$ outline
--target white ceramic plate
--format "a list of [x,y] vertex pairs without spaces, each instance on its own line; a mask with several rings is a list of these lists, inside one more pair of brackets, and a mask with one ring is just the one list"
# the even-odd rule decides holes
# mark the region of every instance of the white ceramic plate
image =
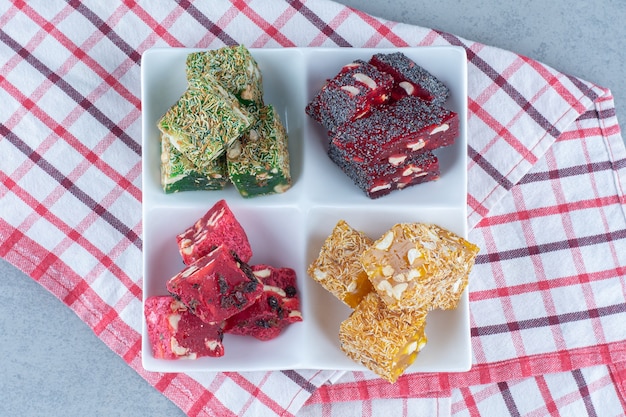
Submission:
[[[143,163],[143,296],[166,295],[166,281],[183,267],[174,237],[195,222],[219,199],[225,199],[247,233],[254,253],[251,262],[290,267],[296,271],[304,321],[290,326],[276,339],[264,342],[246,336],[224,335],[225,356],[218,358],[202,358],[195,360],[162,360],[153,358],[144,320],[142,350],[143,365],[147,370],[167,372],[309,369],[360,370],[366,369],[346,357],[339,347],[338,331],[341,321],[348,317],[350,310],[306,275],[306,268],[316,257],[323,242],[339,219],[344,219],[352,226],[376,239],[394,224],[400,222],[434,222],[466,238],[466,158],[467,72],[465,51],[459,47],[420,47],[384,49],[313,48],[250,49],[262,70],[266,103],[276,107],[288,131],[293,187],[284,194],[243,199],[231,185],[222,191],[200,191],[164,194],[159,183],[160,144],[156,122],[186,89],[185,58],[193,49],[166,48],[149,50],[142,57]],[[335,75],[342,66],[356,59],[369,59],[374,53],[399,50],[435,75],[448,86],[452,93],[446,106],[460,115],[460,136],[453,146],[435,151],[440,160],[441,177],[437,181],[418,185],[372,200],[353,184],[326,155],[324,145],[325,131],[305,114],[304,108],[327,79]],[[423,372],[452,372],[469,370],[471,362],[468,298],[466,290],[457,309],[452,311],[435,311],[429,314],[426,331],[429,341],[409,370]]]

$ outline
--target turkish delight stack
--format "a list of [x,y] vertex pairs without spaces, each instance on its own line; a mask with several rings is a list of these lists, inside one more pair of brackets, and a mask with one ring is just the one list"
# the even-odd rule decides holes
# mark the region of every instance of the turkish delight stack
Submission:
[[302,320],[295,270],[287,267],[276,267],[264,264],[251,265],[252,251],[246,233],[224,200],[220,200],[199,219],[176,237],[180,255],[185,266],[165,283],[169,295],[153,296],[146,299],[144,309],[149,339],[155,358],[167,359],[213,357],[223,356],[225,351],[222,341],[224,333],[251,336],[264,341],[276,338],[289,325]]
[[477,246],[452,232],[435,224],[417,223],[397,223],[376,240],[353,228],[341,219],[322,245],[318,257],[309,265],[307,272],[310,277],[353,310],[349,317],[341,323],[339,331],[340,347],[346,355],[392,383],[413,363],[428,341],[425,332],[427,314],[434,309],[455,309],[468,283],[468,278],[479,250]]
[[160,119],[157,125],[161,133],[161,184],[166,193],[191,190],[222,190],[230,180],[244,197],[285,192],[291,185],[287,133],[274,106],[264,104],[262,75],[257,63],[245,46],[239,45],[187,54],[185,67],[188,87],[183,94]]
[[388,194],[392,191],[439,178],[439,162],[433,150],[454,144],[459,132],[458,114],[444,107],[450,90],[438,79],[401,52],[374,54],[368,62],[358,60],[346,65],[324,85],[306,107],[306,113],[328,131],[328,153],[331,160],[369,197],[374,199]]

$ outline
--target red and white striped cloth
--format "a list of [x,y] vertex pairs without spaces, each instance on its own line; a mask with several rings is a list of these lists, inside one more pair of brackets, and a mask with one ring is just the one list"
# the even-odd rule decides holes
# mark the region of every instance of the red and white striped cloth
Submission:
[[[114,2],[52,0],[44,2],[2,2],[0,8],[0,254],[66,303],[115,353],[190,416],[241,416],[510,415],[623,415],[626,410],[626,187],[626,155],[610,91],[515,54],[429,29],[385,21],[325,0],[296,1]],[[236,373],[159,374],[143,371],[140,358],[141,291],[141,144],[140,61],[142,52],[154,46],[217,47],[238,42],[254,48],[284,46],[386,47],[459,44],[468,50],[469,158],[468,220],[471,240],[482,248],[471,276],[470,297],[473,367],[469,372],[452,374],[406,374],[393,386],[366,372],[301,371]]]

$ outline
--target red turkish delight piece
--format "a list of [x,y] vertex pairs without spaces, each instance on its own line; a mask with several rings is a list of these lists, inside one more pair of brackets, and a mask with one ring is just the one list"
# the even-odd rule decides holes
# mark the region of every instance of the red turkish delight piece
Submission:
[[192,226],[176,237],[180,253],[185,264],[189,265],[206,255],[218,246],[223,244],[235,252],[242,261],[247,262],[251,259],[252,255],[251,247],[244,229],[235,217],[225,200],[220,200],[212,207]]
[[206,323],[218,323],[252,305],[263,293],[263,286],[253,273],[249,265],[240,260],[236,254],[224,245],[222,245],[185,268],[167,282],[167,290],[173,295],[179,299],[196,315]]
[[226,320],[224,332],[240,335],[249,335],[261,340],[269,340],[278,336],[285,327],[292,323],[302,321],[302,316],[300,311],[299,298],[296,285],[296,272],[290,268],[277,268],[262,264],[251,267],[255,276],[263,283],[263,295],[249,308]]
[[371,107],[378,105],[387,101],[390,95],[393,82],[391,75],[381,72],[372,65],[364,61],[358,60],[343,67],[339,73],[325,84],[305,109],[307,114],[330,131],[334,130],[340,125],[363,116],[369,112]]
[[457,114],[436,104],[427,102],[416,97],[408,96],[392,104],[373,108],[371,112],[366,116],[344,124],[337,128],[330,140],[330,147],[335,147],[344,159],[367,163],[377,162],[389,157],[408,154],[419,151],[426,151],[453,144],[459,133],[459,120]]
[[418,152],[408,155],[391,157],[377,163],[367,164],[361,162],[345,160],[334,147],[329,147],[329,156],[355,184],[371,198],[374,199],[388,194],[392,191],[414,185],[438,179],[440,174],[438,159],[431,151]]
[[394,79],[394,85],[391,97],[394,100],[398,100],[403,97],[408,96],[415,96],[435,103],[441,105],[445,102],[449,95],[449,89],[437,78],[422,67],[417,64],[401,52],[396,52],[388,54],[379,53],[372,56],[369,62],[383,72],[390,74]]
[[177,359],[181,358],[194,359],[201,357],[219,357],[224,355],[224,350],[222,342],[223,334],[222,327],[220,323],[213,324],[205,323],[193,314],[189,310],[182,302],[171,296],[153,296],[145,300],[144,310],[149,340],[152,347],[154,357],[160,359]]

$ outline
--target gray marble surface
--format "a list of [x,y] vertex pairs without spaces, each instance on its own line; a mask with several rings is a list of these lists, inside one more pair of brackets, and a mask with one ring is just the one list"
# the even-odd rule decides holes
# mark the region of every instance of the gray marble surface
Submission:
[[[183,412],[153,388],[96,337],[91,330],[68,308],[38,284],[4,261],[0,260],[0,292],[5,297],[0,307],[0,416],[184,416]],[[386,1],[378,0],[343,0],[339,2],[379,17],[441,30],[472,40],[514,51],[538,60],[559,70],[611,89],[615,97],[619,121],[626,121],[626,79],[623,68],[626,63],[626,7],[622,0],[605,0],[601,2],[554,0],[550,2],[535,0],[515,2],[443,0],[439,1],[407,0]]]

